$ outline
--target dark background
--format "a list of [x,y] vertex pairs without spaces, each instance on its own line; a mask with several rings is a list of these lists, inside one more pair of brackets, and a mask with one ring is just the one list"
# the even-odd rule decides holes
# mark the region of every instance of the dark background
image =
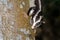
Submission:
[[44,20],[46,23],[41,26],[42,27],[37,28],[36,36],[36,40],[60,40],[60,0],[41,0],[42,2],[42,15],[44,15]]

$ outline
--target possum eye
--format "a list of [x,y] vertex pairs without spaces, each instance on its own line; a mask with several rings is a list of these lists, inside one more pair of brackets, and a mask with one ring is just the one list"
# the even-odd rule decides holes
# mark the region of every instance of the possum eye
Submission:
[[43,24],[41,22],[37,22],[39,23],[36,23],[35,27],[37,28],[38,27]]

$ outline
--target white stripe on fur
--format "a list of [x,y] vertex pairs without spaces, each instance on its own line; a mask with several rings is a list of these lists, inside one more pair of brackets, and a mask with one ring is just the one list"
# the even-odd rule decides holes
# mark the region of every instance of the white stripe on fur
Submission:
[[39,22],[40,22],[43,16],[40,16],[39,20],[36,21],[36,16],[37,18],[38,14],[41,10],[39,10],[33,18],[33,22],[32,29],[34,29],[35,25]]

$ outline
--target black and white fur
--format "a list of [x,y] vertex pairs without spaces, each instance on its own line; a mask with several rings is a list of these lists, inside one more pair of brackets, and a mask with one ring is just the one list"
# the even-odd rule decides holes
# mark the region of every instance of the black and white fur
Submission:
[[[36,6],[35,7],[31,7],[28,12],[28,14],[27,12],[28,16],[31,16],[30,21],[31,26],[32,24],[31,28],[34,29],[41,26],[39,25],[42,25],[43,21],[42,23],[43,16],[40,14],[42,14],[41,9],[41,1],[39,0],[35,0],[35,4]],[[37,1],[39,1],[39,5],[38,6]]]

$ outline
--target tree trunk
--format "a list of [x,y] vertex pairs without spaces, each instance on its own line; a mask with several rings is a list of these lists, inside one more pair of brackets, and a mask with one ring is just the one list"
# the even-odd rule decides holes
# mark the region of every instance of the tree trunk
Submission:
[[[26,13],[27,13],[29,6],[29,1],[27,0],[0,0],[0,40],[34,40],[34,35],[32,34],[34,34],[30,27],[29,20],[29,18]],[[32,35],[32,36],[31,37],[31,35]]]

